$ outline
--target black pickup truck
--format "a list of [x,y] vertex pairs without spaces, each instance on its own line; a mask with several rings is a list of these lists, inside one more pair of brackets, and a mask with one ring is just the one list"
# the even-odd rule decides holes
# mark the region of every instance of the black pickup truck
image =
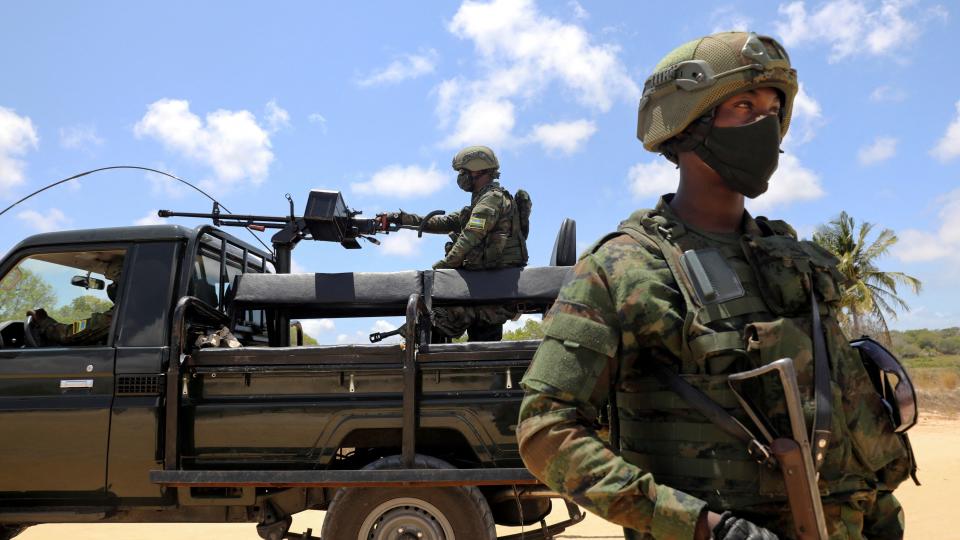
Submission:
[[[556,495],[537,483],[519,459],[515,431],[522,391],[518,384],[539,342],[529,341],[431,344],[429,317],[433,307],[507,302],[528,313],[543,312],[557,295],[570,266],[531,267],[480,272],[447,270],[382,273],[289,273],[289,253],[260,250],[212,226],[164,225],[53,232],[22,240],[0,263],[0,416],[0,539],[12,538],[29,525],[59,522],[252,522],[263,539],[318,539],[311,532],[289,533],[292,514],[309,509],[327,510],[322,539],[437,540],[496,538],[495,525],[537,524],[523,538],[548,538],[583,518],[578,508],[567,503],[569,518],[549,526],[544,520]],[[290,345],[290,322],[303,318],[405,316],[401,343],[308,346]],[[283,227],[297,239],[310,237],[303,219],[292,216]],[[228,329],[240,344],[220,341],[215,332]],[[574,240],[558,238],[558,245],[573,249]],[[45,307],[45,316],[24,314]],[[568,253],[558,261],[572,264]]]

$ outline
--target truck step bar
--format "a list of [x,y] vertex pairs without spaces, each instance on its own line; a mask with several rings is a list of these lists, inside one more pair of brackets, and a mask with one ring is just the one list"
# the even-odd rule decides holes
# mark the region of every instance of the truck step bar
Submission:
[[172,487],[392,487],[433,487],[507,485],[534,485],[540,483],[526,468],[501,468],[497,469],[434,469],[279,471],[155,470],[150,472],[151,482]]

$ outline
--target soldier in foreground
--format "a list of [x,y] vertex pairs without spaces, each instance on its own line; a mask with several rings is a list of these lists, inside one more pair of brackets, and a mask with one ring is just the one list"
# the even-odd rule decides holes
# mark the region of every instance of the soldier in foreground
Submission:
[[[728,376],[791,357],[803,402],[800,425],[813,427],[813,453],[805,453],[820,477],[808,485],[816,501],[823,495],[821,520],[830,538],[901,538],[904,513],[891,491],[911,473],[912,459],[906,441],[896,434],[856,352],[848,344],[835,318],[843,278],[832,255],[810,242],[800,242],[788,223],[748,215],[743,200],[763,194],[777,165],[780,142],[787,131],[798,86],[786,52],[774,39],[737,32],[716,34],[686,43],[665,56],[646,83],[640,104],[638,134],[647,150],[660,153],[679,166],[678,192],[663,196],[655,209],[637,211],[585,253],[545,321],[545,338],[522,382],[526,391],[517,432],[523,461],[537,477],[578,504],[624,527],[627,539],[752,539],[791,538],[798,534],[782,475],[757,439],[748,447],[719,417],[733,418],[765,443],[776,436],[807,440],[808,433],[792,433],[784,388],[762,377],[739,387],[728,385]],[[597,432],[596,415],[610,400],[610,440]],[[683,388],[704,396],[722,412],[708,420],[703,401]],[[747,399],[742,406],[734,389]]]
[[[493,151],[485,146],[470,146],[457,153],[452,161],[452,168],[458,172],[457,184],[463,190],[471,194],[471,204],[459,211],[429,218],[423,228],[425,232],[450,235],[451,241],[446,244],[444,258],[434,264],[432,268],[461,268],[467,270],[483,270],[526,266],[528,258],[526,240],[531,205],[529,196],[521,189],[515,198],[496,181],[500,176],[499,163]],[[502,323],[515,317],[517,312],[505,306],[481,306],[475,307],[436,308],[434,315],[435,330],[442,331],[442,339],[451,339],[468,332],[469,341],[497,341],[502,339]],[[406,226],[419,226],[424,221],[421,216],[401,211],[385,215],[388,222]]]

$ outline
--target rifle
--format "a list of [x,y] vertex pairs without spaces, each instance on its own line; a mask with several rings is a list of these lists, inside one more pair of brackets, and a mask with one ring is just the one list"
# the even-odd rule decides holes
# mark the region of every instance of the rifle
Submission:
[[[801,540],[827,540],[827,535],[825,518],[817,482],[817,475],[813,461],[810,442],[806,432],[800,392],[792,359],[783,358],[762,367],[728,376],[728,381],[736,396],[753,421],[759,426],[763,425],[758,416],[747,401],[737,391],[733,383],[740,382],[775,371],[778,375],[784,390],[792,434],[792,438],[781,437],[770,441],[770,451],[780,467],[786,487],[788,500],[793,518],[797,538]],[[764,430],[766,437],[770,438],[769,434]]]

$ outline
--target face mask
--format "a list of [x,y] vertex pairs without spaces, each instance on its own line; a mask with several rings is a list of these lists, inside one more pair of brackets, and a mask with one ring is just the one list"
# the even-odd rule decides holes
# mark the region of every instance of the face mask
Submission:
[[469,171],[462,171],[458,174],[457,181],[457,185],[463,190],[467,192],[472,192],[474,181]]
[[747,125],[736,127],[712,127],[702,143],[693,148],[694,153],[698,156],[719,175],[729,188],[740,193],[749,198],[754,198],[767,191],[769,179],[777,168],[779,155],[780,135],[779,117],[772,115]]

